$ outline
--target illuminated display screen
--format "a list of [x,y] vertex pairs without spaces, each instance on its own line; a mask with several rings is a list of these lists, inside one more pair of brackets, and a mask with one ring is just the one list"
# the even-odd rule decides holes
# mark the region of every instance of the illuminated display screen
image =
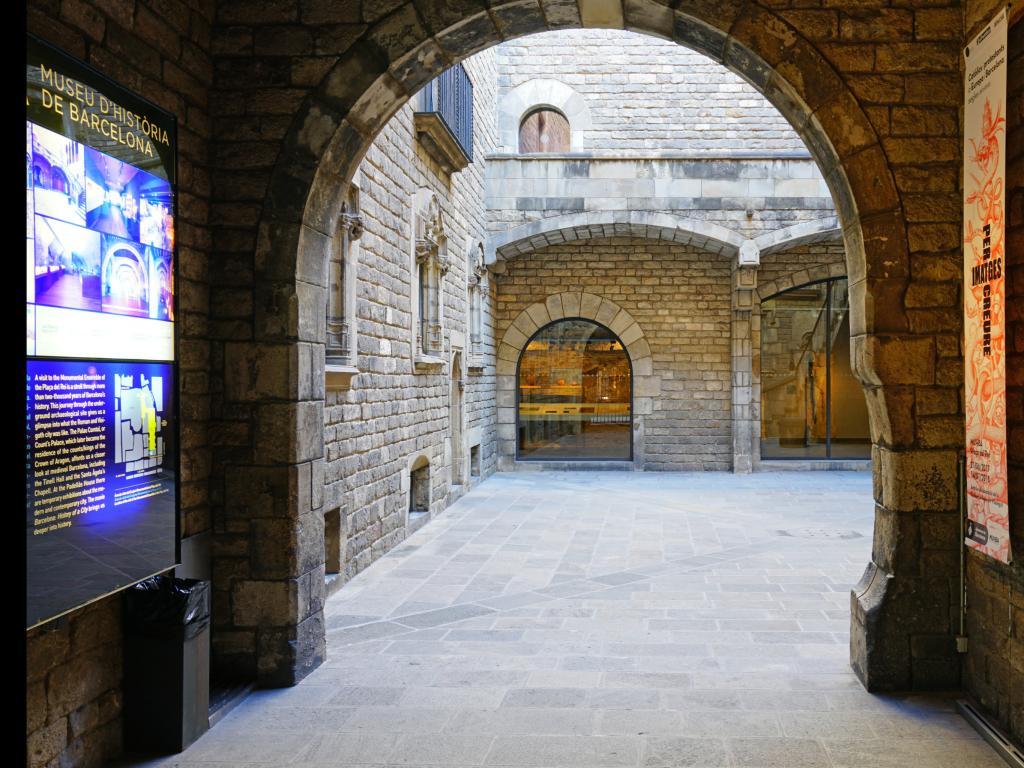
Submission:
[[177,564],[177,447],[175,337],[175,120],[171,115],[101,76],[89,67],[29,35],[26,64],[26,288],[27,626],[32,626]]
[[28,626],[175,564],[175,458],[174,369],[167,363],[90,362],[28,360],[26,383],[29,445],[28,554]]

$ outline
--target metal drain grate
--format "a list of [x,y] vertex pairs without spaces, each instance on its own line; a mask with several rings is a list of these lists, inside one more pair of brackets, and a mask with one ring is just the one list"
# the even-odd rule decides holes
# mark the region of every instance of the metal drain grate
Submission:
[[862,534],[856,531],[850,530],[840,530],[813,528],[800,529],[780,530],[776,531],[777,535],[798,538],[827,539],[840,539],[845,540],[849,539],[862,538]]

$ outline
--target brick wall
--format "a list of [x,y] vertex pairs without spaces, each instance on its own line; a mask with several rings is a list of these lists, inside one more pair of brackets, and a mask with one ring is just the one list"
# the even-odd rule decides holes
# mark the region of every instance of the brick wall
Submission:
[[[1024,24],[1018,23],[1009,30],[1006,183],[1006,345],[1009,466],[1009,504],[1011,542],[1016,561],[1007,567],[970,549],[967,555],[967,632],[969,643],[964,669],[965,686],[996,721],[1019,742],[1024,741],[1024,568],[1021,564],[1024,551],[1024,518],[1020,501],[1024,498],[1024,123],[1024,72]],[[989,2],[968,4],[968,33],[971,37],[997,8]]]
[[654,377],[661,379],[661,394],[654,399],[653,412],[645,417],[643,468],[650,470],[724,470],[732,467],[730,326],[731,314],[731,266],[729,258],[706,253],[687,245],[629,238],[610,238],[575,242],[544,248],[508,261],[506,273],[497,277],[496,332],[498,340],[522,310],[556,292],[584,291],[613,301],[637,321],[652,352]]
[[647,151],[806,151],[798,135],[772,105],[746,81],[711,59],[670,41],[621,30],[595,29],[547,32],[504,43],[497,47],[501,94],[529,80],[543,78],[562,81],[586,98],[593,124],[585,134],[586,151]]
[[[474,85],[474,163],[457,174],[446,175],[418,142],[413,129],[413,103],[404,106],[378,135],[359,168],[360,205],[365,231],[360,239],[357,283],[358,373],[348,390],[327,392],[325,412],[325,508],[346,511],[348,540],[345,578],[350,578],[407,536],[407,476],[411,458],[425,452],[431,461],[431,511],[436,514],[454,499],[451,486],[450,409],[451,372],[449,368],[433,373],[414,373],[410,327],[412,277],[410,262],[414,196],[418,187],[430,187],[441,203],[452,266],[443,279],[444,359],[451,361],[453,336],[460,337],[465,369],[469,342],[467,290],[468,262],[467,244],[481,243],[485,235],[485,214],[483,206],[484,155],[495,146],[494,99],[496,85],[493,50],[469,58],[464,64]],[[464,431],[466,459],[474,442],[480,442],[482,475],[494,469],[494,365],[466,374]],[[485,358],[494,359],[489,300],[484,302]]]
[[[121,0],[115,3],[80,0],[29,0],[27,7],[28,30],[86,62],[124,86],[177,116],[179,193],[176,235],[178,246],[177,320],[179,328],[181,443],[181,520],[183,537],[199,533],[210,528],[207,486],[210,464],[207,436],[209,393],[207,328],[209,232],[207,228],[209,188],[207,147],[210,131],[207,99],[212,67],[209,55],[213,0]],[[120,752],[121,600],[118,594],[27,634],[28,684],[27,698],[28,764],[32,766],[99,765]]]

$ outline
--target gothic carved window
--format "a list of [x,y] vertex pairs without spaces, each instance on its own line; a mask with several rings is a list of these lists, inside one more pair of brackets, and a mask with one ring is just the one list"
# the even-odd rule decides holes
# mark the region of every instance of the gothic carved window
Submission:
[[551,108],[540,108],[529,113],[520,124],[519,137],[519,153],[563,153],[570,151],[571,141],[570,125],[566,117],[560,112]]
[[483,329],[483,300],[485,289],[486,270],[483,243],[478,243],[470,252],[467,272],[469,287],[469,320],[468,325],[470,340],[470,355],[480,355],[483,351],[482,339]]
[[359,189],[352,183],[343,206],[329,264],[328,285],[326,356],[328,364],[355,365],[355,285],[357,242],[363,233],[363,224],[359,212]]
[[421,204],[416,216],[415,249],[415,302],[417,314],[415,321],[415,349],[419,356],[438,357],[442,351],[442,280],[449,268],[445,230],[440,205],[435,195],[421,190],[421,194],[417,195],[417,202]]

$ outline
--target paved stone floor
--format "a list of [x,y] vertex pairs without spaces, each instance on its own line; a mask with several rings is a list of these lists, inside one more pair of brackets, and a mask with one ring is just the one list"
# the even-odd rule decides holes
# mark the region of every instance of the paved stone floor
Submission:
[[669,767],[806,768],[1003,768],[997,756],[955,712],[952,699],[868,695],[848,668],[848,593],[870,556],[872,516],[870,473],[604,473],[509,473],[492,477],[344,587],[327,605],[328,659],[296,688],[255,692],[185,753],[151,766],[514,766],[538,768]]

